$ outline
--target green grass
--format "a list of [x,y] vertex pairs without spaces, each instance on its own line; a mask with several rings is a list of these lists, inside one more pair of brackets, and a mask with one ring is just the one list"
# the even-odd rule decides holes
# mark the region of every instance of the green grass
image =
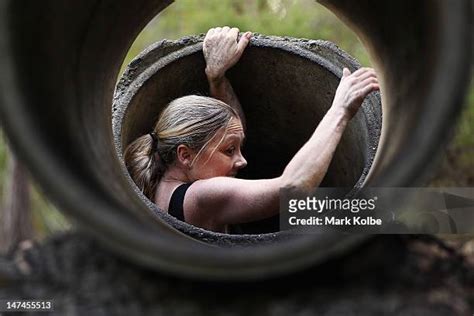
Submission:
[[[469,148],[472,152],[474,149],[474,80],[471,80],[468,98],[466,107],[461,116],[460,122],[454,141],[454,146],[461,148]],[[474,78],[474,70],[473,72],[470,78]]]
[[130,62],[138,53],[151,44],[162,39],[176,39],[188,35],[206,33],[211,27],[224,26],[238,27],[242,31],[250,31],[268,35],[288,36],[301,38],[322,39],[334,42],[344,50],[348,52],[360,61],[362,65],[371,65],[364,47],[353,32],[347,27],[332,13],[324,7],[311,0],[209,0],[205,1],[185,0],[179,0],[169,6],[153,20],[149,24],[138,37],[128,53],[124,62],[124,66]]
[[[434,175],[430,185],[438,187],[474,186],[474,80],[471,80],[468,95],[466,99],[465,107],[459,119],[458,125],[456,129],[455,134],[451,142],[442,153],[443,157],[441,165]],[[474,78],[474,71],[470,77]]]

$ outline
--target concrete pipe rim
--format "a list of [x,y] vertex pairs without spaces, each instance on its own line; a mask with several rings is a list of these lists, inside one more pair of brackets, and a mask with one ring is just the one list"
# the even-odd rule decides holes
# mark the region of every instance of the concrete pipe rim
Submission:
[[[134,108],[143,105],[143,96],[139,96],[140,92],[154,76],[167,76],[161,74],[166,67],[190,56],[194,56],[201,53],[203,35],[187,37],[174,41],[167,40],[153,44],[136,57],[125,71],[118,84],[114,99],[113,112],[113,123],[114,141],[119,159],[123,161],[124,138],[131,138],[123,135],[124,124],[130,119],[136,126],[137,117],[128,118],[130,107]],[[300,58],[325,71],[339,81],[342,71],[341,65],[354,69],[361,67],[358,62],[331,42],[323,41],[311,41],[293,38],[270,37],[257,35],[252,39],[251,47],[290,54],[296,58]],[[177,229],[199,240],[205,240],[213,244],[228,246],[246,246],[258,244],[263,245],[274,242],[280,238],[290,238],[282,232],[238,235],[218,234],[178,221],[159,209],[142,194],[133,182],[127,172],[124,163],[121,163],[122,168],[130,184],[148,207],[151,213],[158,217]],[[360,146],[362,151],[366,151],[367,159],[363,169],[348,195],[355,194],[361,187],[370,168],[377,144],[380,130],[380,113],[380,96],[376,93],[368,98],[364,104],[358,119],[367,129],[368,137],[367,144]],[[334,54],[333,61],[328,60],[321,51]],[[159,86],[158,82],[152,82],[151,87]],[[165,49],[168,54],[161,54]],[[133,103],[134,98],[140,100]],[[248,69],[249,65],[241,67]],[[186,44],[182,48],[182,42]]]

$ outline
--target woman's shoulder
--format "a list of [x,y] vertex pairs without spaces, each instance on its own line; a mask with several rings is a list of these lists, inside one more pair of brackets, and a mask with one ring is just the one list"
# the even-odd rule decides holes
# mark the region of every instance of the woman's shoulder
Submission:
[[203,200],[207,201],[215,199],[226,199],[230,197],[248,195],[253,196],[254,194],[269,191],[279,191],[281,184],[281,178],[263,179],[258,179],[252,180],[229,177],[215,177],[213,178],[198,180],[190,184],[188,190],[190,197],[198,201]]
[[[188,188],[184,202],[184,208],[187,214],[198,219],[207,218],[211,218],[220,223],[227,223],[243,222],[247,219],[252,220],[254,215],[250,213],[261,208],[265,208],[270,205],[278,204],[279,194],[281,183],[280,178],[257,180],[250,180],[227,177],[217,177],[208,179],[196,181]],[[239,221],[239,216],[245,220]]]
[[198,200],[217,198],[221,196],[226,196],[233,193],[237,189],[243,185],[247,184],[252,181],[257,181],[255,180],[248,180],[240,179],[229,177],[212,177],[214,178],[196,180],[196,181],[186,184],[189,185],[188,189],[189,195]]

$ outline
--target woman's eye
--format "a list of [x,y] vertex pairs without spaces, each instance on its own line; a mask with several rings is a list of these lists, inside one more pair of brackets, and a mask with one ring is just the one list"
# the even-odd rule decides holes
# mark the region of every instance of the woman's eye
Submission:
[[235,151],[235,147],[230,147],[230,148],[226,150],[226,153],[229,155],[233,155]]

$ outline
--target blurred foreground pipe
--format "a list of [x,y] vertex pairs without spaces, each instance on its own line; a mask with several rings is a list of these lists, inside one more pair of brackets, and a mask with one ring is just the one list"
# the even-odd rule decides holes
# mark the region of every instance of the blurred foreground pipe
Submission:
[[[128,48],[144,25],[168,5],[171,1],[151,0],[91,0],[71,2],[2,0],[0,4],[0,119],[12,145],[51,198],[86,230],[113,249],[138,263],[177,274],[210,279],[247,279],[291,272],[345,252],[363,236],[318,235],[286,240],[275,244],[245,248],[219,249],[191,238],[149,214],[149,210],[129,184],[118,159],[113,144],[110,107],[118,71]],[[358,32],[369,48],[383,80],[384,112],[382,137],[375,164],[370,176],[372,185],[406,186],[418,180],[448,135],[461,108],[469,77],[472,33],[472,0],[448,1],[437,0],[369,1],[327,0],[323,3],[336,12]]]

